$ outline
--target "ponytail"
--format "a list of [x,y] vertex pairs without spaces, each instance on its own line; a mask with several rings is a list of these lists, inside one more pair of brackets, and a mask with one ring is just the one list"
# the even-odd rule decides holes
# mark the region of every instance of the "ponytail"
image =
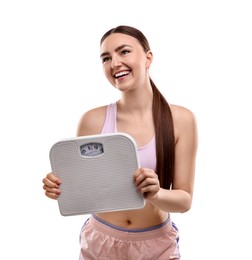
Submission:
[[160,186],[165,189],[170,189],[172,184],[174,175],[175,155],[175,145],[174,128],[172,115],[170,107],[168,103],[164,97],[158,89],[151,78],[150,81],[153,92],[153,117],[155,130],[156,142],[156,157],[157,161],[156,166],[156,171],[159,177]]

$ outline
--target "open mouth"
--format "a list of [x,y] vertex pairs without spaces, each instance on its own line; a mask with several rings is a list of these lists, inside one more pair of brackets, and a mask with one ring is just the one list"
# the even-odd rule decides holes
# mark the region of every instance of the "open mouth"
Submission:
[[127,75],[131,72],[129,71],[122,71],[114,74],[114,78],[116,78],[117,79]]

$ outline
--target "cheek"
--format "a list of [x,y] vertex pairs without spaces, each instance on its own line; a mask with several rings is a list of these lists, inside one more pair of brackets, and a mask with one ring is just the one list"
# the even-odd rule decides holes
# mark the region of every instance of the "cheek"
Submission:
[[113,85],[114,85],[114,78],[111,74],[110,69],[106,68],[105,66],[103,69],[103,71],[105,76],[109,82]]
[[107,66],[103,66],[103,72],[107,79],[108,78],[109,79],[110,74],[108,69]]

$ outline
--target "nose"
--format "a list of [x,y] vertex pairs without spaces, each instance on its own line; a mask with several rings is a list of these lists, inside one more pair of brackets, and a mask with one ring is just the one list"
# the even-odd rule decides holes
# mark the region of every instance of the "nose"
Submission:
[[122,65],[122,63],[121,59],[119,55],[115,55],[112,57],[111,66],[113,68],[118,67]]

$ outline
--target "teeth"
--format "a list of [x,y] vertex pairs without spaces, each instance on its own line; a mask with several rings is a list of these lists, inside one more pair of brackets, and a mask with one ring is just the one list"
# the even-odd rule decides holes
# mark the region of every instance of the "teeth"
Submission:
[[121,71],[123,72],[116,73],[115,76],[116,78],[122,76],[126,75],[129,73],[126,71]]

